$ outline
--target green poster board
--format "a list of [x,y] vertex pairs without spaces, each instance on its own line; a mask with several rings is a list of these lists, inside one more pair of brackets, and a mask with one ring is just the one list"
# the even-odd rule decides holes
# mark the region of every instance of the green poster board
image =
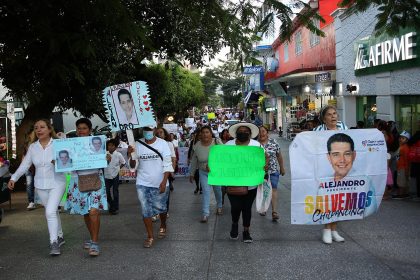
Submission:
[[251,146],[214,145],[210,149],[208,164],[210,170],[208,178],[208,185],[227,186],[255,186],[263,183],[264,177],[265,155],[264,151],[261,147]]

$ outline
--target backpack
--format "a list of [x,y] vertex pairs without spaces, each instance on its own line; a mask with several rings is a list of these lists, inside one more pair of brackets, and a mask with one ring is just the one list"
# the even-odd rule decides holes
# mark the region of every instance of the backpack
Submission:
[[407,155],[407,157],[409,162],[411,162],[420,163],[420,141],[417,141],[416,143],[409,147],[408,157]]

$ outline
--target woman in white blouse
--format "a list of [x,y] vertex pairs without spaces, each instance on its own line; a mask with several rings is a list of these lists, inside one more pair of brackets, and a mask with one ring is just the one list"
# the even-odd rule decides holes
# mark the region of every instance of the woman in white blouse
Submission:
[[17,170],[12,176],[8,184],[8,189],[13,190],[17,180],[28,171],[32,164],[35,166],[36,172],[34,180],[36,192],[45,208],[45,214],[47,221],[50,239],[51,248],[50,255],[60,255],[60,248],[65,242],[64,240],[58,208],[59,204],[65,190],[65,184],[66,182],[64,174],[55,172],[54,163],[53,138],[57,138],[53,128],[49,120],[45,119],[41,119],[35,122],[34,129],[36,137],[30,146],[22,162]]

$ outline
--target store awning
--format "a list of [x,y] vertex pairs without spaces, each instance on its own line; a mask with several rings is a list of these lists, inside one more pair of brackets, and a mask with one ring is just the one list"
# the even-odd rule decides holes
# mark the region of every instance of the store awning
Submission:
[[266,85],[266,90],[272,95],[278,97],[282,97],[287,96],[287,94],[283,88],[278,81],[274,83]]

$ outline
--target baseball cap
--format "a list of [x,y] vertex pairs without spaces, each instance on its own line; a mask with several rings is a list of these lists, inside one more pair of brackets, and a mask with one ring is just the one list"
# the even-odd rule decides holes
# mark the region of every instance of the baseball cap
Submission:
[[405,138],[410,139],[411,136],[410,133],[404,130],[404,131],[401,132],[400,136],[407,137]]

